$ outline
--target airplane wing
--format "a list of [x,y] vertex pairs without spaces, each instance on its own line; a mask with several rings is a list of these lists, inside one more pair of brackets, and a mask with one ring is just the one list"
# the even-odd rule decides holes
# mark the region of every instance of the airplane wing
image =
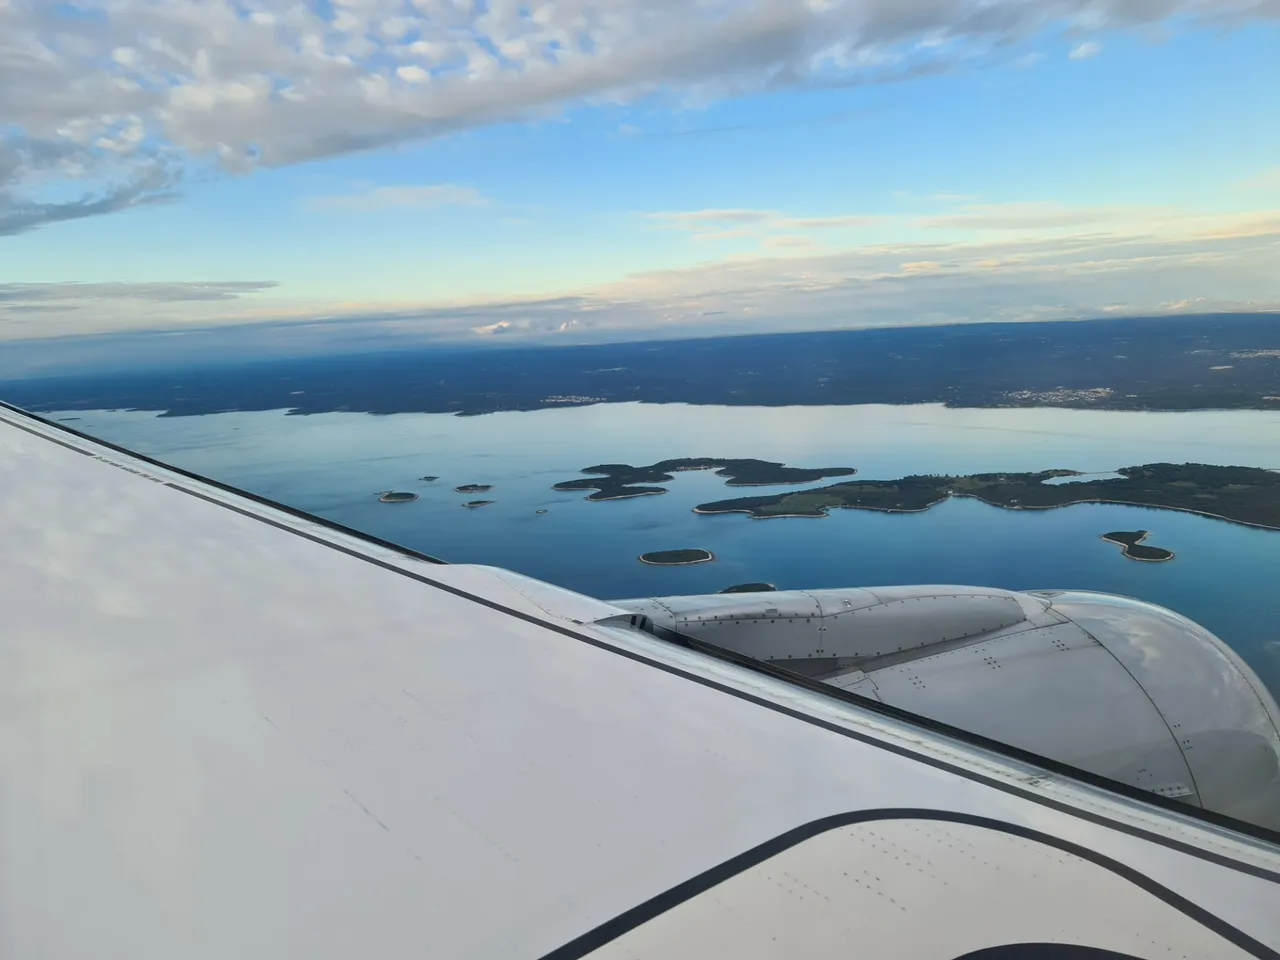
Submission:
[[888,958],[1018,960],[1124,957],[1280,958],[1280,847],[1275,838],[1024,755],[712,648],[648,633],[637,613],[494,568],[447,565],[145,459],[9,408],[0,414],[0,956],[18,958],[557,958]]

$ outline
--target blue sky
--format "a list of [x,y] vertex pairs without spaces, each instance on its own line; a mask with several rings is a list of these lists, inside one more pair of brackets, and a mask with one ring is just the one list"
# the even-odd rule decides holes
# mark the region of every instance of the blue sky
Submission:
[[52,7],[33,0],[0,0],[0,341],[36,343],[112,333],[226,328],[227,344],[251,351],[264,326],[295,325],[317,343],[368,337],[473,340],[494,336],[575,340],[912,323],[1034,319],[1280,306],[1280,4],[1267,0],[1156,0],[1142,4],[1085,0],[852,0],[805,4],[768,2],[455,3],[451,0],[158,4],[137,0]]

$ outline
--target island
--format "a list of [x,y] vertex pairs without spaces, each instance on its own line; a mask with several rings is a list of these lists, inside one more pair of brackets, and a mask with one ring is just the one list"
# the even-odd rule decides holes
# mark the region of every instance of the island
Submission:
[[474,501],[469,501],[462,504],[463,508],[476,508],[485,506],[493,503],[496,501],[488,500],[472,500]]
[[1113,503],[1189,512],[1252,526],[1280,529],[1280,472],[1251,467],[1159,463],[1122,468],[1115,479],[1082,480],[1065,484],[1049,484],[1044,481],[1064,476],[1085,477],[1073,470],[1051,470],[1032,473],[995,473],[964,476],[923,475],[891,480],[851,481],[813,489],[704,503],[693,509],[699,514],[745,513],[756,519],[826,516],[831,507],[898,512],[921,512],[952,496],[970,497],[1007,509],[1046,509],[1088,502]]
[[675,550],[654,551],[643,554],[638,558],[642,563],[665,566],[686,565],[708,562],[714,560],[714,556],[710,551],[703,549],[679,549]]
[[540,508],[535,511],[535,515],[544,515],[548,513],[548,508]]
[[420,478],[421,481],[429,482],[438,480],[439,478],[438,476],[434,476],[428,475]]
[[753,582],[730,586],[718,592],[722,594],[754,593],[763,592],[773,592],[777,590],[775,585],[763,582]]
[[1146,540],[1151,532],[1144,530],[1124,532],[1110,532],[1102,535],[1100,539],[1122,546],[1124,556],[1134,560],[1149,562],[1161,562],[1172,560],[1175,554],[1162,548],[1141,545],[1142,541]]
[[634,466],[627,464],[604,464],[583,468],[580,472],[596,476],[557,483],[551,488],[558,491],[595,490],[586,499],[592,501],[614,500],[667,493],[666,487],[641,485],[664,483],[673,480],[675,473],[705,470],[713,470],[717,476],[725,477],[728,486],[757,486],[808,483],[827,478],[853,476],[857,470],[845,467],[807,469],[786,466],[782,463],[752,459],[683,458],[665,460],[646,466]]
[[492,485],[482,484],[466,484],[454,488],[455,492],[462,493],[482,493],[490,491],[493,488]]
[[378,498],[380,502],[389,503],[401,503],[414,501],[418,499],[418,494],[410,492],[388,491],[383,491],[378,494]]

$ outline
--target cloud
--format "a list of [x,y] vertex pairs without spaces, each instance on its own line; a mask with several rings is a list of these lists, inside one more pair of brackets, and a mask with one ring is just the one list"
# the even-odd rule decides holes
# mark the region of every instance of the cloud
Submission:
[[1087,41],[1081,43],[1072,49],[1069,54],[1069,58],[1073,60],[1082,60],[1094,58],[1102,52],[1102,46],[1099,42],[1093,41]]
[[157,302],[223,301],[276,287],[276,281],[198,281],[194,282],[152,282],[134,283],[116,282],[94,283],[65,282],[45,283],[0,283],[0,305],[6,306],[75,301],[127,300]]
[[490,201],[475,188],[450,184],[373,187],[349,194],[314,197],[307,201],[308,208],[319,211],[342,212],[379,212],[391,210],[431,210],[446,206],[461,206],[480,207],[487,206]]
[[647,218],[664,222],[691,229],[698,229],[711,225],[730,223],[749,223],[765,221],[777,216],[776,212],[754,209],[705,209],[692,211],[658,212],[644,214]]
[[[168,158],[151,153],[143,156],[129,138],[137,134],[132,126],[116,124],[114,137],[103,135],[92,144],[77,144],[61,138],[35,138],[12,132],[0,132],[0,236],[15,235],[47,224],[105,214],[174,199],[180,171]],[[25,193],[15,188],[25,182],[37,182],[50,176],[75,179],[90,169],[97,170],[99,183],[86,188],[81,184],[72,198],[42,198],[38,190]],[[122,165],[116,161],[121,153],[136,153],[131,162]]]
[[[581,342],[789,330],[1084,318],[1102,316],[1280,309],[1280,277],[1273,268],[1280,243],[1280,208],[1225,216],[1133,209],[1104,224],[1087,215],[1076,230],[1033,235],[1003,232],[943,235],[919,230],[912,241],[883,241],[841,248],[789,233],[770,234],[758,250],[680,269],[646,272],[556,296],[457,303],[317,303],[253,295],[270,287],[266,282],[167,284],[9,284],[0,289],[0,367],[12,370],[82,359],[103,364],[123,351],[173,359],[175,349],[206,359],[216,354],[286,355],[399,346],[410,342],[503,340]],[[109,330],[135,332],[114,336],[92,336]],[[51,328],[66,336],[48,340]],[[898,226],[915,223],[905,214]]]
[[[103,214],[169,197],[182,169],[214,163],[234,173],[285,165],[498,123],[544,118],[574,103],[629,103],[655,94],[689,104],[780,88],[881,82],[932,73],[1009,49],[1010,44],[1053,29],[1098,36],[1114,30],[1199,21],[1225,25],[1280,17],[1280,5],[1270,0],[983,0],[829,0],[809,3],[781,0],[549,0],[532,8],[519,0],[471,4],[444,0],[203,0],[81,0],[73,7],[41,0],[3,0],[0,4],[0,113],[8,143],[29,157],[17,167],[0,158],[0,205],[11,233],[62,219]],[[69,183],[92,184],[85,197],[70,201],[42,198],[42,190]]]
[[817,245],[815,240],[809,236],[796,234],[784,234],[765,238],[764,245],[771,248],[809,248]]
[[1075,207],[1053,203],[1012,202],[999,204],[972,204],[959,207],[954,212],[922,218],[918,222],[921,226],[932,229],[987,230],[1040,230],[1076,227],[1091,224],[1111,223],[1136,218],[1146,219],[1172,213],[1168,208],[1114,207]]
[[1271,190],[1280,191],[1280,166],[1259,173],[1254,176],[1238,182],[1235,186],[1240,189],[1251,190]]
[[844,216],[806,217],[798,218],[786,218],[779,222],[788,227],[803,229],[822,229],[856,227],[864,226],[881,221],[880,217],[861,215],[846,215]]
[[277,288],[276,281],[229,281],[151,282],[134,283],[104,282],[0,283],[0,341],[39,339],[56,333],[84,336],[107,331],[151,330],[174,331],[214,322],[235,322],[235,301],[244,301],[246,312],[264,309],[253,304],[252,295]]
[[788,216],[779,211],[741,208],[668,211],[643,214],[646,219],[658,221],[668,228],[690,231],[692,240],[701,241],[750,237],[756,237],[769,246],[788,245],[773,233],[777,231],[844,229],[862,227],[884,221],[885,217],[864,215],[840,215],[809,217]]

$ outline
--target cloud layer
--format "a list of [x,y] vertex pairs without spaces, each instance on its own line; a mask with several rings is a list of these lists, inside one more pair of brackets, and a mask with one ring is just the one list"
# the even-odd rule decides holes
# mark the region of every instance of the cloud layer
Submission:
[[[1280,16],[1280,0],[748,0],[553,0],[535,5],[518,0],[314,0],[84,0],[66,5],[37,0],[0,0],[0,234],[167,199],[185,166],[212,161],[233,172],[289,164],[486,124],[542,116],[573,102],[625,101],[659,93],[694,102],[776,87],[871,82],[943,69],[1049,28],[1076,36],[1083,52],[1104,32],[1187,17],[1224,24]],[[65,194],[68,181],[80,184],[73,197]]]
[[[537,340],[575,342],[793,330],[1224,311],[1280,310],[1280,209],[1210,216],[1157,207],[1068,208],[1050,204],[976,204],[953,204],[953,213],[902,218],[922,239],[829,248],[827,221],[861,221],[856,215],[823,218],[804,232],[805,219],[771,211],[671,211],[651,222],[696,232],[732,222],[758,249],[681,269],[650,272],[560,296],[463,303],[321,304],[253,296],[272,287],[270,282],[141,284],[0,284],[0,333],[7,372],[84,355],[102,339],[100,360],[143,349],[145,340],[116,341],[92,336],[109,331],[155,331],[154,353],[186,349],[193,355],[368,349],[411,341]],[[965,235],[931,226],[951,216],[964,218]],[[55,331],[61,340],[40,344]]]

